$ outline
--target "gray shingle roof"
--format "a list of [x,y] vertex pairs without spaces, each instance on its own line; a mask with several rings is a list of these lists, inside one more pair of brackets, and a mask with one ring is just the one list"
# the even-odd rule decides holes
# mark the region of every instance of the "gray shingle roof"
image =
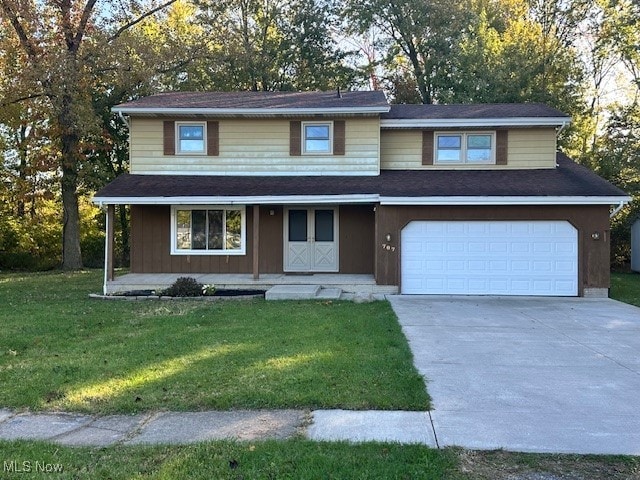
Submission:
[[357,91],[341,92],[339,97],[337,90],[328,92],[176,92],[153,95],[118,105],[113,108],[141,108],[173,108],[228,109],[256,109],[331,108],[388,107],[384,93],[380,91]]
[[557,154],[558,167],[554,169],[516,170],[383,170],[379,176],[298,176],[294,177],[280,176],[135,175],[127,174],[120,176],[96,194],[97,198],[130,197],[251,196],[375,194],[391,197],[494,196],[627,196],[624,192],[600,177],[587,168],[577,164],[563,154]]
[[497,118],[547,118],[570,117],[560,111],[543,104],[533,103],[523,104],[466,104],[438,105],[425,105],[403,104],[391,105],[390,111],[381,115],[381,119],[474,119]]

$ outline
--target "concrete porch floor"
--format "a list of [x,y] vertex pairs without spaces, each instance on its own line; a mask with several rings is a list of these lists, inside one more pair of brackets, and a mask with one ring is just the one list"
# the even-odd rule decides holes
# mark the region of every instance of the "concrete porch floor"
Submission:
[[276,285],[318,285],[324,288],[338,288],[347,293],[394,294],[398,293],[398,286],[376,285],[373,275],[363,274],[333,274],[329,273],[307,274],[261,274],[259,279],[255,280],[251,274],[198,274],[190,273],[154,274],[138,274],[132,273],[119,276],[106,284],[106,293],[110,294],[136,290],[154,290],[166,288],[172,284],[177,278],[185,276],[195,278],[199,283],[213,285],[220,289],[245,289],[266,290]]

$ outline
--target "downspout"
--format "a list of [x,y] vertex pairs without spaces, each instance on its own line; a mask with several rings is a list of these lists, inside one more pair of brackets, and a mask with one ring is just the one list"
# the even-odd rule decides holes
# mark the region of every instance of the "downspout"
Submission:
[[624,206],[627,203],[624,201],[620,201],[616,208],[610,213],[610,219],[614,218],[620,211]]
[[[108,239],[109,231],[109,215],[107,212],[105,215],[105,245],[104,264],[104,268],[103,291],[103,295],[107,295],[107,289],[108,267],[108,247],[109,237]],[[103,207],[102,202],[100,202],[100,207]]]
[[128,121],[121,110],[120,112],[119,110],[118,114],[120,118],[127,127],[129,130],[130,128],[130,126]]

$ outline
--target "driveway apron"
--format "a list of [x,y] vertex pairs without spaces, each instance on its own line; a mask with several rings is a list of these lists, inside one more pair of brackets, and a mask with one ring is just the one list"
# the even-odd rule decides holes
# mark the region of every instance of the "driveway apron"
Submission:
[[435,408],[430,414],[438,446],[456,445],[473,449],[504,449],[514,451],[640,455],[640,308],[607,299],[528,297],[480,297],[406,296],[399,295],[388,297],[411,347],[416,367],[425,378]]

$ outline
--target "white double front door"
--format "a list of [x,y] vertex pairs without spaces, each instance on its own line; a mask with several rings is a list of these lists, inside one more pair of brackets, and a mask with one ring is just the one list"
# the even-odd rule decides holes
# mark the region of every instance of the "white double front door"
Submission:
[[339,271],[338,256],[338,243],[337,239],[338,221],[337,208],[331,207],[307,208],[293,208],[285,209],[284,234],[284,272],[335,272]]

